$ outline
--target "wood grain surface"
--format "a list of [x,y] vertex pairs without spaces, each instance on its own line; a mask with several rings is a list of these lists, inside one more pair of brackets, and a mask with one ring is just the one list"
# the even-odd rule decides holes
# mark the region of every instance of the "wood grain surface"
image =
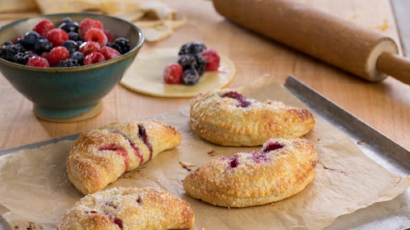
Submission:
[[[195,40],[204,42],[207,46],[227,55],[233,60],[237,68],[237,75],[229,87],[238,87],[246,85],[259,76],[266,74],[270,74],[283,84],[288,75],[293,75],[368,124],[406,148],[410,149],[409,131],[410,127],[410,87],[390,77],[382,82],[377,84],[368,82],[287,47],[239,27],[226,20],[215,12],[211,1],[199,0],[184,1],[174,0],[163,1],[177,10],[178,14],[188,18],[188,23],[167,39],[154,43],[146,43],[140,52],[144,52],[160,47],[178,47],[184,43]],[[189,99],[172,99],[152,97],[134,93],[119,85],[103,99],[103,112],[95,118],[75,123],[55,123],[38,120],[34,115],[32,109],[32,103],[26,99],[13,88],[4,77],[0,75],[0,149],[10,148],[64,136],[95,128],[111,122],[117,121],[143,118],[176,110],[189,105]],[[390,0],[336,0],[332,1],[324,0],[297,0],[370,30],[379,32],[391,37],[400,45],[397,28]],[[0,21],[2,25],[8,21]]]

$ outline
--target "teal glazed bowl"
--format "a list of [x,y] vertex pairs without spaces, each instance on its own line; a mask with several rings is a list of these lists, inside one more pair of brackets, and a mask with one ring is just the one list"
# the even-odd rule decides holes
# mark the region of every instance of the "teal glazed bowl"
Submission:
[[4,59],[0,58],[0,70],[2,74],[11,84],[18,91],[34,104],[34,108],[35,114],[39,117],[51,120],[68,119],[80,116],[96,107],[100,101],[121,79],[126,69],[130,66],[144,42],[144,37],[142,31],[135,25],[127,21],[114,17],[100,14],[86,13],[67,13],[63,14],[42,15],[37,17],[28,18],[12,22],[0,28],[0,45],[7,41],[11,41],[19,35],[23,35],[30,30],[41,20],[45,18],[51,20],[55,26],[67,17],[78,23],[87,18],[100,21],[104,24],[104,28],[111,31],[114,39],[118,37],[123,37],[129,39],[131,50],[117,58],[102,62],[90,65],[75,67],[53,68],[39,68],[27,66],[10,62]]

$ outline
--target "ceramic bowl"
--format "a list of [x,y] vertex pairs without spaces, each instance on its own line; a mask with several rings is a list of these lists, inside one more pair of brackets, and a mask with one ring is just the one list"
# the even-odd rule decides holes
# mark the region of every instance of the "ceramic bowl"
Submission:
[[0,58],[0,70],[3,76],[21,93],[29,100],[33,102],[36,115],[41,118],[60,119],[67,119],[79,116],[95,108],[100,101],[121,79],[125,71],[133,61],[144,42],[144,37],[142,31],[136,26],[129,22],[118,18],[100,14],[86,13],[67,13],[63,14],[43,15],[19,20],[0,27],[0,44],[12,40],[19,35],[23,35],[30,30],[41,20],[45,18],[51,20],[55,26],[68,16],[74,21],[79,23],[86,18],[100,21],[104,24],[104,28],[111,31],[114,39],[118,37],[124,37],[130,40],[131,50],[120,57],[99,63],[95,64],[77,67],[55,68],[36,68],[10,62]]

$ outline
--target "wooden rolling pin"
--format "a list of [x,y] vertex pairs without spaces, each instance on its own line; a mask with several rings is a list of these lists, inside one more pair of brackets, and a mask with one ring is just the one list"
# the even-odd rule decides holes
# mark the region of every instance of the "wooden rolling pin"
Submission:
[[317,58],[372,82],[378,82],[384,79],[389,75],[405,83],[410,85],[410,60],[399,56],[397,44],[390,38],[380,33],[368,30],[315,9],[291,0],[213,0],[214,7],[218,13],[235,23]]

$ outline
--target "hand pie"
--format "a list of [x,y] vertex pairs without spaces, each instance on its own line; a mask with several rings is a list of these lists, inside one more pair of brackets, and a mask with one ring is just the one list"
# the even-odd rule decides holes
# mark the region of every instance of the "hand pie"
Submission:
[[223,157],[209,162],[200,166],[183,180],[183,186],[188,195],[214,205],[229,207],[243,207],[261,205],[281,200],[296,194],[303,190],[308,184],[312,182],[315,176],[316,161],[316,152],[313,144],[307,140],[301,139],[285,140],[287,139],[272,139],[265,143],[260,151],[255,151],[247,153],[242,152],[238,153],[231,157]]
[[140,120],[138,121],[111,124],[104,127],[86,132],[80,135],[78,139],[72,145],[67,161],[67,172],[69,181],[79,190],[84,194],[94,193],[104,188],[105,186],[114,181],[125,172],[133,170],[157,155],[161,152],[175,147],[179,145],[181,141],[181,135],[173,127],[167,126],[153,120]]
[[162,230],[163,229],[178,229],[191,228],[194,223],[194,213],[189,204],[178,197],[161,189],[147,188],[125,188],[121,187],[99,192],[94,194],[87,195],[75,204],[63,217],[63,220],[56,230],[83,230],[87,229],[98,230],[131,230],[154,229]]
[[281,102],[271,101],[260,102],[255,100],[246,98],[238,92],[228,89],[215,90],[202,94],[197,95],[191,102],[190,113],[190,125],[197,135],[206,140],[213,143],[224,146],[257,146],[261,145],[271,138],[283,138],[288,139],[300,137],[308,133],[314,127],[315,123],[313,115],[306,109],[297,108],[285,105]]

